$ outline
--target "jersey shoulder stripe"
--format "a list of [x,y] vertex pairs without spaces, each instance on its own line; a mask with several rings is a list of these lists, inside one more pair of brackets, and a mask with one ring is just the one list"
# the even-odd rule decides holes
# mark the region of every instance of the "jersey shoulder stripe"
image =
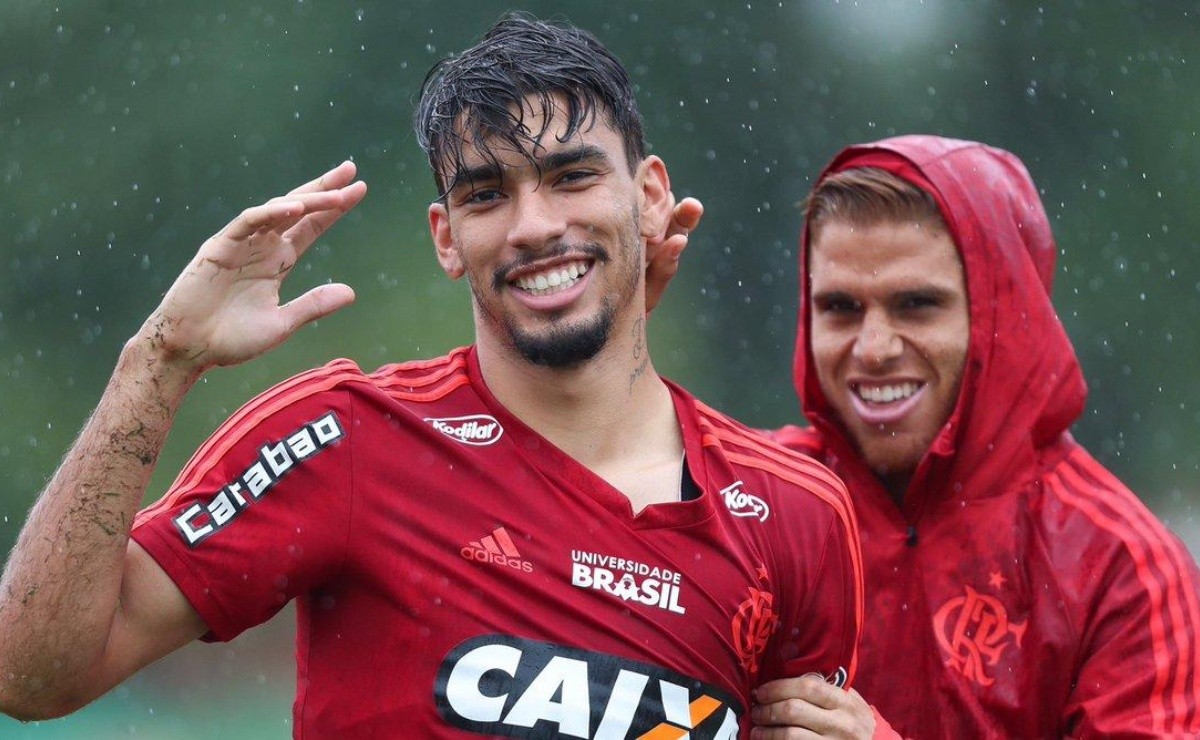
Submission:
[[467,354],[464,348],[436,360],[390,365],[379,369],[370,376],[375,385],[396,400],[426,403],[431,403],[439,400],[455,390],[470,383],[467,367]]
[[[1197,731],[1196,705],[1200,698],[1200,676],[1196,676],[1197,648],[1191,625],[1200,624],[1200,608],[1197,604],[1196,587],[1178,547],[1143,505],[1118,479],[1079,448],[1044,478],[1048,490],[1099,528],[1117,538],[1131,558],[1138,580],[1151,604],[1150,629],[1152,648],[1155,655],[1155,683],[1149,702],[1156,733],[1184,733],[1191,713],[1190,731]],[[1170,728],[1166,702],[1170,699]]]
[[786,425],[778,429],[766,430],[766,434],[773,442],[793,451],[820,460],[825,456],[825,447],[820,434],[813,427],[801,427],[793,425]]
[[348,383],[366,383],[370,382],[354,362],[340,358],[320,367],[299,374],[274,386],[248,402],[224,422],[218,429],[192,456],[168,490],[168,494],[139,513],[134,528],[164,509],[169,508],[181,497],[188,494],[199,482],[207,471],[203,461],[220,459],[263,420],[291,405],[318,394]]
[[697,400],[702,427],[724,445],[734,445],[759,454],[769,455],[773,459],[782,462],[815,478],[836,491],[844,490],[844,485],[840,478],[814,457],[804,455],[776,441],[762,432],[751,429]]

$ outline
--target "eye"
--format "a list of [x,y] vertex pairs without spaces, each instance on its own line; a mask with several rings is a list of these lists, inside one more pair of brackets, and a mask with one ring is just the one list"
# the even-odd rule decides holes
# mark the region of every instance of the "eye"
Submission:
[[567,186],[581,184],[588,181],[597,175],[596,171],[583,169],[570,170],[562,174],[558,179],[558,184]]
[[814,305],[818,313],[827,314],[835,316],[848,316],[861,312],[861,304],[857,301],[848,296],[842,295],[817,296],[814,300]]
[[472,204],[481,205],[493,202],[501,197],[501,193],[499,189],[493,188],[477,188],[465,194],[460,201],[464,204]]
[[940,306],[941,302],[937,296],[933,294],[921,293],[911,293],[901,296],[898,305],[903,310],[919,310],[929,308],[934,308]]

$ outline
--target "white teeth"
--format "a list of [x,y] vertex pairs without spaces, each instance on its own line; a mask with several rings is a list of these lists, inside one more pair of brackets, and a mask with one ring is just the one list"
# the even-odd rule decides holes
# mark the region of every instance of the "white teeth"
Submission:
[[558,268],[534,275],[528,275],[518,278],[515,282],[519,288],[537,296],[552,294],[570,288],[583,275],[589,270],[586,262],[574,262],[564,267]]
[[918,390],[920,384],[913,382],[907,382],[895,385],[877,386],[867,387],[859,385],[854,388],[857,395],[864,400],[871,403],[888,403],[909,398]]

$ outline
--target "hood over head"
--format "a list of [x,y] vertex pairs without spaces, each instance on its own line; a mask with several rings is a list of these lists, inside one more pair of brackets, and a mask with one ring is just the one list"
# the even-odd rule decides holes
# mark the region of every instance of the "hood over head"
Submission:
[[[817,182],[835,172],[864,167],[881,168],[923,189],[934,198],[962,260],[966,278],[970,323],[968,348],[957,405],[915,471],[903,504],[905,510],[931,502],[999,494],[998,482],[1017,486],[1033,475],[1035,451],[1058,440],[1083,410],[1087,390],[1074,351],[1051,303],[1056,248],[1045,211],[1030,176],[1019,159],[1008,152],[978,143],[914,134],[846,148],[825,168]],[[800,235],[800,300],[794,378],[806,418],[821,434],[839,473],[846,477],[852,490],[872,479],[822,392],[809,348],[810,290],[806,267],[809,253],[808,222]]]

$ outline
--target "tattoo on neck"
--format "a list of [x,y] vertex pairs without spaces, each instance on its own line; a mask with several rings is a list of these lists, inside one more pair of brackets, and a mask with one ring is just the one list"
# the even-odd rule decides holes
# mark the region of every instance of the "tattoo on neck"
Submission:
[[633,388],[637,380],[644,375],[649,363],[649,357],[646,350],[645,317],[636,320],[632,329],[632,355],[634,359],[640,361],[631,374],[629,381],[629,393],[632,394]]
[[633,388],[637,380],[643,375],[644,375],[649,363],[649,358],[647,355],[633,371],[630,376],[629,385],[629,393],[632,394]]

